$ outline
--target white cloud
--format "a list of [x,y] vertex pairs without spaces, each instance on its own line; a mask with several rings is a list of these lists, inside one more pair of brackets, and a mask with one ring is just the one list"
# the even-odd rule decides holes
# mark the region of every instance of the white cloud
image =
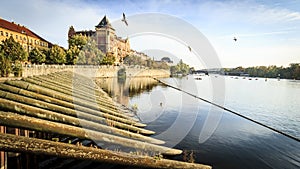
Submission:
[[194,4],[199,7],[196,14],[201,15],[208,15],[207,17],[212,19],[217,22],[245,22],[245,23],[249,22],[257,24],[267,24],[287,22],[294,21],[300,21],[300,13],[296,11],[290,10],[283,7],[279,6],[274,7],[267,4],[258,3],[253,1],[240,1],[235,0],[231,1],[208,1],[204,3]]
[[242,43],[229,43],[232,45],[226,45],[226,46],[215,43],[213,43],[215,48],[217,52],[223,67],[232,67],[243,66],[243,67],[268,65],[287,66],[291,63],[300,63],[300,50],[299,45],[295,44],[296,45],[275,45],[269,46],[265,45],[259,46],[249,46]]
[[296,31],[288,30],[282,30],[284,31],[279,31],[267,32],[251,33],[239,33],[227,35],[224,35],[217,38],[222,39],[226,39],[235,37],[239,38],[244,37],[256,37],[267,36],[278,35],[287,34],[296,33]]

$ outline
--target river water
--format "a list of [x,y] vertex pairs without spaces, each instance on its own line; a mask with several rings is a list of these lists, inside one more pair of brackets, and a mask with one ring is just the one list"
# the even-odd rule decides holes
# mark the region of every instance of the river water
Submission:
[[201,76],[201,80],[195,80],[194,76],[189,76],[181,78],[174,78],[160,79],[191,94],[188,94],[170,87],[165,86],[151,79],[143,78],[135,78],[123,80],[113,79],[99,79],[98,83],[119,102],[128,106],[137,107],[137,115],[140,120],[148,125],[147,128],[157,132],[153,137],[166,141],[167,146],[178,148],[185,151],[184,155],[178,156],[173,158],[181,160],[193,160],[197,163],[202,163],[211,165],[216,169],[250,169],[254,168],[265,169],[274,168],[283,169],[295,169],[300,167],[300,143],[292,139],[249,121],[203,101],[193,96],[196,96],[218,104],[271,127],[284,132],[297,138],[300,138],[300,82],[291,80],[264,79],[260,78],[254,79],[214,75],[208,76]]

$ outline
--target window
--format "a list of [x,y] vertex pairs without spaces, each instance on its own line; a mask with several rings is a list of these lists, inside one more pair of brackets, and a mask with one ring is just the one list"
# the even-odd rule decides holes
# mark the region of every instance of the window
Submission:
[[3,36],[3,31],[0,31],[0,35]]
[[13,37],[13,34],[12,33],[9,35]]
[[16,35],[16,41],[18,39],[18,35]]
[[6,32],[6,37],[8,37],[8,32]]
[[23,37],[23,40],[26,41],[26,37]]

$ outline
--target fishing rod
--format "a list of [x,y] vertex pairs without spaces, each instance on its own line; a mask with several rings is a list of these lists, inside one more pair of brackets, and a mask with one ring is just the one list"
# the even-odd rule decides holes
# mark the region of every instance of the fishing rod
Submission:
[[219,105],[215,103],[205,99],[193,94],[183,90],[177,87],[175,87],[160,80],[154,77],[152,77],[152,78],[160,83],[164,84],[164,85],[172,88],[187,94],[203,101],[217,107],[229,112],[245,119],[250,121],[267,128],[278,133],[290,138],[296,141],[300,142],[300,138],[298,138],[289,134],[283,132],[279,130],[267,125],[255,120],[243,115],[239,113],[229,109],[223,106]]

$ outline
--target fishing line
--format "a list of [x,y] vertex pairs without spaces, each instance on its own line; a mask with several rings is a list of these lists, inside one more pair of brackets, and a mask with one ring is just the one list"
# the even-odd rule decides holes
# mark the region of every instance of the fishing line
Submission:
[[226,111],[236,115],[250,121],[267,128],[278,133],[290,138],[296,141],[300,142],[300,138],[298,138],[289,134],[283,132],[279,130],[267,125],[252,119],[239,113],[229,109],[223,106],[217,104],[205,99],[198,96],[190,93],[181,89],[168,84],[156,78],[152,77],[152,78],[160,83],[164,84],[166,86],[170,87],[174,89],[182,92],[194,97],[212,105],[222,109]]

